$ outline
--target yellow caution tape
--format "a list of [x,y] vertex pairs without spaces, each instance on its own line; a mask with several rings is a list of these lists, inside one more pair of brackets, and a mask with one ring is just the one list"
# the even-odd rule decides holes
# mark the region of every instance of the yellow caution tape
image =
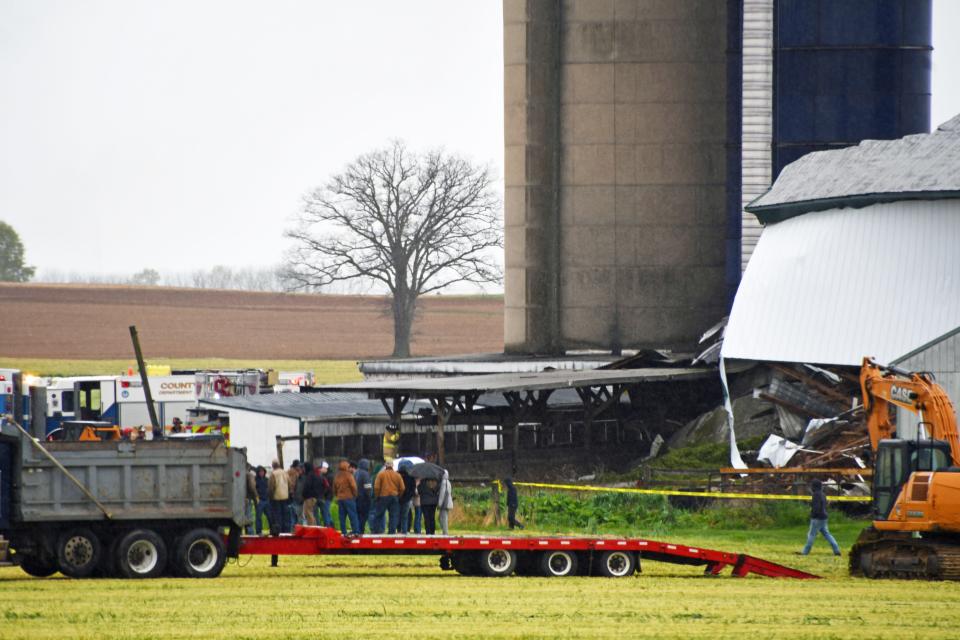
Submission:
[[[809,496],[785,494],[759,494],[676,490],[660,489],[644,489],[613,487],[600,487],[584,485],[573,485],[519,482],[515,482],[515,486],[521,486],[541,488],[580,491],[626,493],[696,497],[740,499],[781,500],[810,500]],[[837,502],[870,502],[871,498],[867,496],[827,496],[827,500]]]

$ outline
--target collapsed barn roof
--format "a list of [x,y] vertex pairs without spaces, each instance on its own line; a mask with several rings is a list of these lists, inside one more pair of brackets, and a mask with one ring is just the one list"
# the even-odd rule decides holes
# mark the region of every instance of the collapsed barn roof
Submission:
[[[813,153],[788,166],[768,194],[753,204],[767,206],[770,217],[738,288],[724,337],[722,358],[858,366],[866,355],[887,363],[960,326],[960,165],[960,115],[934,133],[890,141],[868,141],[854,148]],[[850,208],[870,194],[885,194],[865,209]],[[834,208],[816,211],[816,206],[829,203]]]
[[857,145],[841,149],[810,153],[787,166],[769,190],[745,208],[766,225],[806,213],[842,207],[862,207],[878,203],[908,200],[927,200],[943,198],[960,198],[960,115],[956,115],[931,134],[910,135],[896,140],[866,140]]

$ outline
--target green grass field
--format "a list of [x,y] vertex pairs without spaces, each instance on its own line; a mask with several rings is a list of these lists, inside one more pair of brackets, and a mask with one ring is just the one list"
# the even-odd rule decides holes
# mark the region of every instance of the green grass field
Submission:
[[[167,365],[174,369],[208,369],[212,370],[227,369],[244,369],[253,368],[292,371],[314,371],[317,384],[329,384],[355,382],[363,379],[354,360],[246,360],[215,358],[172,359],[152,358],[147,361],[151,365]],[[27,373],[42,376],[117,375],[137,366],[135,359],[89,360],[71,360],[24,358],[0,358],[0,368],[15,368]]]
[[[280,568],[270,568],[267,557],[243,557],[216,580],[162,579],[144,582],[29,578],[18,569],[0,569],[0,636],[4,638],[185,638],[222,639],[306,637],[383,638],[624,638],[635,637],[686,638],[953,638],[960,623],[960,585],[934,582],[873,581],[846,577],[846,558],[835,559],[821,539],[807,558],[793,556],[806,536],[803,526],[769,531],[677,530],[656,537],[688,544],[749,553],[823,575],[824,579],[808,581],[762,578],[704,577],[700,569],[645,561],[642,574],[628,579],[576,578],[467,578],[439,570],[435,558],[373,557],[326,557],[282,558]],[[862,524],[839,523],[834,533],[846,551]]]

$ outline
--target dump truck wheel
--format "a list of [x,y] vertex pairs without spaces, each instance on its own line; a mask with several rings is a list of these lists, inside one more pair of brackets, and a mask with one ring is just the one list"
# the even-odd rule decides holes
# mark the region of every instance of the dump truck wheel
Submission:
[[92,574],[100,562],[101,550],[101,543],[95,534],[88,528],[82,527],[68,530],[58,538],[57,547],[57,564],[60,571],[65,575],[76,578],[86,577]]
[[226,549],[222,538],[215,531],[204,528],[192,530],[178,540],[176,546],[175,569],[181,576],[195,578],[213,578],[219,576],[226,564]]
[[154,578],[162,575],[167,563],[167,551],[165,543],[155,532],[145,529],[139,529],[131,532],[122,538],[117,546],[115,564],[120,576],[133,579]]
[[21,558],[19,565],[24,572],[33,577],[49,577],[58,571],[56,563],[51,560],[46,560],[40,557],[29,555]]
[[513,573],[517,565],[517,557],[514,551],[500,548],[496,548],[480,552],[479,557],[480,570],[486,575],[492,577],[500,577],[507,576]]
[[546,551],[541,554],[539,564],[540,574],[547,577],[563,577],[577,575],[578,563],[576,554],[568,551]]
[[636,557],[632,552],[622,551],[607,551],[600,555],[596,562],[596,574],[605,577],[624,577],[632,575],[636,569]]

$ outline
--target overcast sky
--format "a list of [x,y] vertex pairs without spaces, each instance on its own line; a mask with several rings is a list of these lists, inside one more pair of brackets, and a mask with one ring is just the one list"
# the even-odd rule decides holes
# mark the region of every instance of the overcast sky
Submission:
[[[280,234],[300,205],[300,197],[359,154],[399,137],[418,148],[441,146],[490,165],[503,176],[502,20],[500,0],[335,1],[0,0],[0,218],[15,226],[25,243],[28,262],[42,271],[127,274],[148,267],[165,272],[184,272],[217,264],[260,267],[277,263],[286,244]],[[960,0],[934,0],[933,124],[960,112]]]

